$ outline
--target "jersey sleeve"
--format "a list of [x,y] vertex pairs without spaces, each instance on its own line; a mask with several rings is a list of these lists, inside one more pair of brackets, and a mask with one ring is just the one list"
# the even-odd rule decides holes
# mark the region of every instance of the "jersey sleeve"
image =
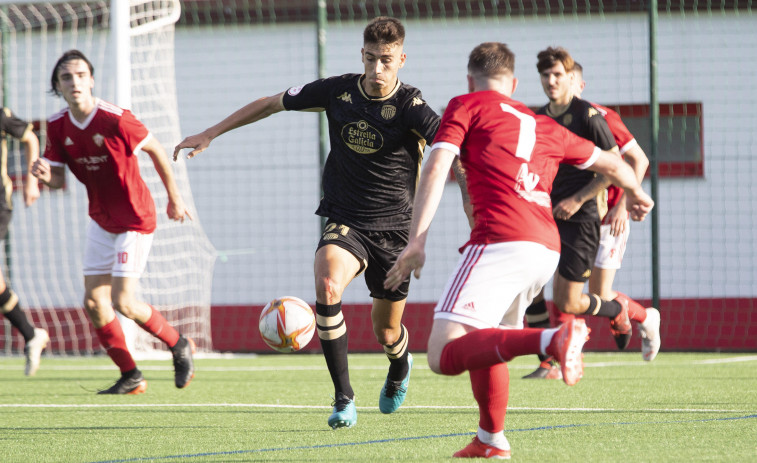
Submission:
[[466,107],[457,99],[452,99],[445,110],[437,133],[433,143],[432,149],[439,148],[444,148],[458,155],[460,155],[463,144],[470,125],[470,116]]
[[149,130],[128,110],[124,110],[119,122],[119,129],[122,136],[131,150],[131,154],[137,154],[142,147],[151,137]]
[[603,150],[609,150],[616,146],[616,143],[612,133],[609,128],[608,123],[596,108],[589,107],[587,113],[587,124],[591,141]]
[[634,136],[630,132],[616,111],[608,110],[605,118],[610,130],[614,137],[616,143],[619,148],[621,156],[622,155],[637,144]]
[[59,126],[48,123],[48,127],[46,135],[46,142],[44,156],[52,166],[61,167],[66,166],[66,159],[65,154],[58,129],[55,129]]
[[332,87],[338,77],[329,77],[329,78],[317,80],[304,85],[289,88],[283,95],[282,100],[282,104],[287,111],[324,111],[327,107]]
[[2,113],[0,121],[0,130],[5,134],[7,134],[15,138],[19,139],[23,137],[27,130],[31,129],[31,124],[13,115],[9,108],[2,108]]
[[601,151],[592,141],[576,135],[559,124],[555,124],[560,131],[562,136],[564,153],[564,157],[561,163],[572,165],[582,170],[587,168],[594,164]]
[[426,141],[427,144],[433,142],[439,128],[440,122],[440,116],[423,100],[420,91],[416,96],[410,100],[408,108],[403,113],[410,129]]

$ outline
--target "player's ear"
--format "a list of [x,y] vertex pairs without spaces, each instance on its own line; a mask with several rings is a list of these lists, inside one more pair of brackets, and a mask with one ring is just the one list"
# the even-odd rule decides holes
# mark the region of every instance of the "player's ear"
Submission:
[[406,55],[407,54],[403,53],[400,55],[400,59],[399,68],[401,68],[404,66],[406,59]]
[[365,63],[365,57],[364,59],[365,53],[365,52],[364,48],[361,48],[361,62]]
[[513,77],[512,82],[512,94],[514,93],[517,87],[518,83],[518,79],[515,77]]

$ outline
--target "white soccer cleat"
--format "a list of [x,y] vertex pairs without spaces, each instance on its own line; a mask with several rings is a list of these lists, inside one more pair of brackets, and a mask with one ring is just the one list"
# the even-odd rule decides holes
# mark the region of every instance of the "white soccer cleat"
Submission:
[[47,345],[50,339],[46,330],[39,328],[34,329],[35,336],[26,343],[24,350],[26,360],[25,371],[25,376],[33,376],[37,371],[40,365],[41,354]]
[[645,361],[652,361],[657,355],[661,346],[660,328],[661,318],[658,309],[651,307],[645,309],[647,316],[644,322],[638,324],[641,338],[642,340],[642,354]]

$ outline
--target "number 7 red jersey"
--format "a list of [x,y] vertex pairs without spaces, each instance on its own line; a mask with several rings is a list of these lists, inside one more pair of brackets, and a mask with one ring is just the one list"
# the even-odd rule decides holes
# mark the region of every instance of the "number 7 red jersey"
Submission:
[[468,244],[477,244],[519,241],[537,242],[555,251],[560,251],[560,239],[552,214],[552,207],[549,194],[560,163],[566,163],[584,169],[593,164],[600,151],[593,143],[572,133],[547,116],[536,115],[523,104],[495,91],[480,91],[453,98],[446,109],[432,149],[441,147],[458,154],[464,167],[475,223]]

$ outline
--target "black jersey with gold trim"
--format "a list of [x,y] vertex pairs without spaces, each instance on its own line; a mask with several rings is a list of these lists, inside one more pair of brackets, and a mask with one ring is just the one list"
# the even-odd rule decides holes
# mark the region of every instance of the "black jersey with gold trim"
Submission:
[[7,160],[8,156],[6,136],[10,136],[19,139],[23,138],[27,131],[32,129],[32,124],[13,115],[9,108],[3,108],[0,112],[0,181],[2,185],[2,195],[0,195],[0,199],[5,201],[9,208],[12,207],[11,197],[12,191],[12,183],[8,173],[8,165]]
[[300,87],[291,88],[283,94],[283,105],[287,110],[310,111],[325,111],[328,119],[330,142],[330,151],[323,170],[323,197],[316,213],[353,227],[378,231],[407,229],[410,223],[414,196],[425,146],[432,141],[439,126],[440,118],[426,103],[418,89],[398,81],[392,92],[383,98],[370,97],[364,91],[361,84],[362,74],[346,74],[315,81]]
[[[604,150],[609,150],[616,146],[613,136],[604,118],[590,103],[578,98],[573,98],[567,110],[561,114],[556,116],[547,111],[549,104],[542,107],[535,113],[549,116],[575,134],[592,141],[595,145]],[[551,199],[553,205],[574,194],[589,183],[597,175],[589,170],[582,170],[568,164],[560,164],[552,185]],[[568,220],[572,222],[585,222],[599,220],[597,201],[589,200],[584,203],[580,209]]]

